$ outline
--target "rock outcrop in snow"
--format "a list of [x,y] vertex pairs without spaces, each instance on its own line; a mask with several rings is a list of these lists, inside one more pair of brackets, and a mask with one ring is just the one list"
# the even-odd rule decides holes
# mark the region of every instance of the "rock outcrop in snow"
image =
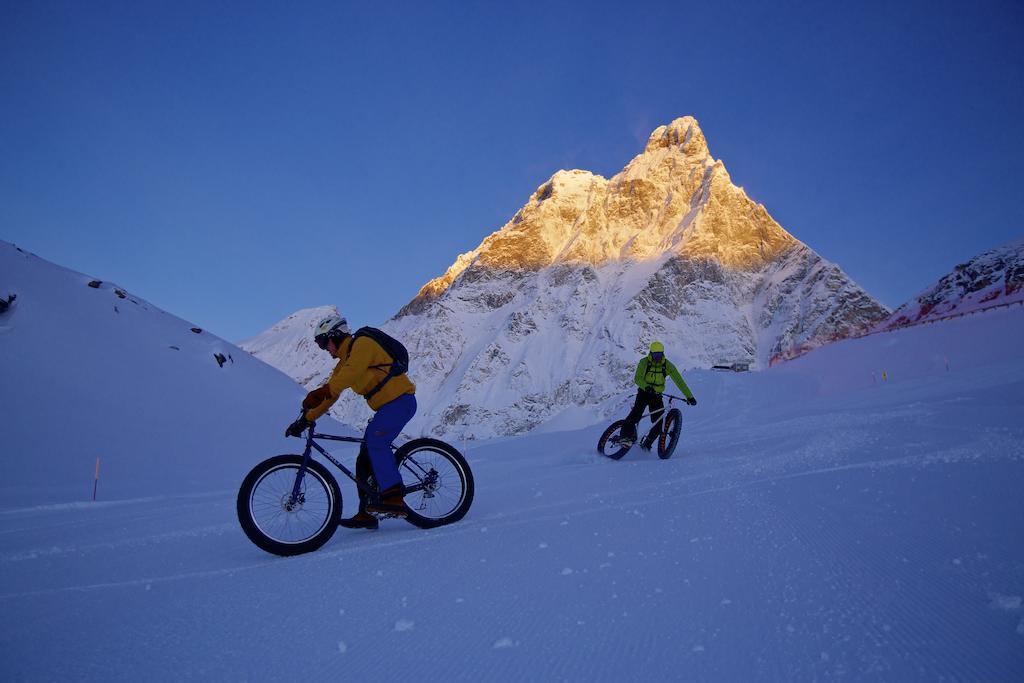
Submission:
[[[459,256],[443,275],[431,281],[384,327],[409,347],[412,374],[420,396],[420,411],[412,427],[431,434],[482,437],[527,432],[570,406],[591,407],[598,417],[630,390],[634,364],[653,339],[665,341],[669,356],[681,369],[737,361],[764,368],[773,357],[785,357],[865,330],[889,313],[838,269],[793,237],[732,182],[722,162],[712,158],[696,120],[686,116],[653,131],[643,152],[610,180],[579,169],[555,173],[504,226],[471,251]],[[358,398],[340,402],[335,414],[353,423],[367,416]],[[243,342],[243,346],[300,380],[307,376],[302,371]]]

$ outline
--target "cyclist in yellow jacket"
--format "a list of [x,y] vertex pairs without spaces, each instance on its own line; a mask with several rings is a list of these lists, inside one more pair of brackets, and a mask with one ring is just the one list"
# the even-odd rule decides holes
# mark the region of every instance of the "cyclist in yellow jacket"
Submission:
[[685,397],[689,405],[696,405],[697,401],[674,365],[665,357],[663,344],[659,341],[653,341],[649,348],[649,354],[639,361],[634,377],[634,382],[638,388],[636,399],[621,431],[622,437],[635,442],[637,435],[637,426],[646,410],[650,411],[651,429],[641,443],[643,450],[649,450],[661,431],[661,421],[664,415],[664,405],[662,397],[665,387],[666,377],[670,377]]
[[405,517],[409,513],[404,503],[404,486],[390,445],[416,412],[415,386],[404,373],[388,377],[388,370],[395,361],[379,343],[369,336],[351,334],[346,319],[333,315],[322,319],[315,330],[315,343],[339,361],[326,384],[308,393],[303,402],[304,414],[287,428],[286,436],[300,436],[310,424],[328,411],[346,388],[366,397],[368,406],[376,412],[365,430],[365,441],[356,460],[356,476],[363,482],[372,471],[378,486],[379,500],[368,500],[361,488],[359,510],[355,516],[338,522],[344,527],[376,529],[379,521],[370,512]]

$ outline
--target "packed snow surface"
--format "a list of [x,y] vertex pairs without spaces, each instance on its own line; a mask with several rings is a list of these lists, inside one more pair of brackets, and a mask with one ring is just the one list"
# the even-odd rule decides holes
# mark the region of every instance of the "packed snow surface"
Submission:
[[[667,462],[637,449],[615,462],[594,453],[603,424],[575,406],[548,423],[543,434],[461,444],[477,478],[475,505],[460,523],[426,532],[390,519],[376,532],[341,530],[316,553],[285,559],[262,553],[242,534],[234,514],[237,485],[256,462],[300,445],[281,436],[303,394],[291,380],[232,346],[110,285],[88,288],[89,279],[0,244],[0,296],[19,295],[0,320],[3,495],[0,506],[0,680],[377,680],[400,673],[426,680],[985,680],[1024,680],[1024,359],[1024,306],[840,342],[761,373],[686,372],[699,406],[685,407],[681,445]],[[104,456],[96,503],[92,501],[95,456]],[[345,514],[354,513],[354,490],[344,480]],[[351,465],[355,450],[341,445],[332,451]],[[232,356],[222,368],[212,354]]]

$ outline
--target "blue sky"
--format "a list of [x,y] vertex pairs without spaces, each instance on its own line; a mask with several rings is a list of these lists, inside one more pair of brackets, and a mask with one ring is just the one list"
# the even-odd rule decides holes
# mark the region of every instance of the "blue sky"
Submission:
[[356,324],[380,324],[413,296],[421,285],[509,219],[554,171],[573,167],[613,176],[638,152],[654,127],[693,114],[733,178],[790,232],[842,268],[883,303],[895,307],[965,259],[1024,233],[1024,209],[1018,199],[1024,171],[1024,4],[982,1],[871,3],[498,3],[0,2],[0,237],[62,265],[117,283],[161,307],[235,341],[256,334],[296,309],[334,303]]

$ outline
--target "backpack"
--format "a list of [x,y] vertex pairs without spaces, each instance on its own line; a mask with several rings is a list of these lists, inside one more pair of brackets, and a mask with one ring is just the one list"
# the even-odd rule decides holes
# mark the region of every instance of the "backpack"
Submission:
[[400,342],[379,329],[371,327],[361,327],[353,335],[353,342],[360,337],[368,337],[377,343],[392,359],[392,363],[370,366],[376,369],[388,368],[387,374],[378,384],[364,395],[365,400],[369,400],[393,378],[408,372],[408,351]]
[[661,363],[655,363],[648,358],[644,358],[647,362],[644,375],[644,381],[653,386],[664,386],[666,382],[667,372],[667,358],[663,358]]

